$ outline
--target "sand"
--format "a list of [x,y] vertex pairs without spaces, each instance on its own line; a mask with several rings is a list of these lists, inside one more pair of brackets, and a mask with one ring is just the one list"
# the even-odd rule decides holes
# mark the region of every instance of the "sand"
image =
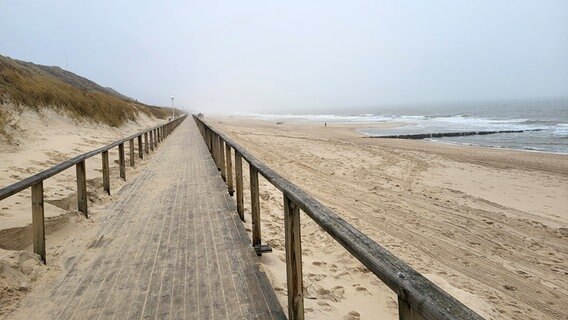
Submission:
[[[360,124],[355,126],[288,122],[281,124],[251,119],[218,117],[205,119],[229,135],[276,171],[304,189],[438,285],[487,319],[568,319],[568,163],[568,156],[552,154],[449,145],[434,142],[362,138],[355,130],[370,125]],[[302,214],[302,238],[306,313],[308,319],[397,319],[396,296],[392,292],[304,214]],[[287,303],[286,292],[282,195],[265,180],[261,179],[261,212],[263,240],[273,247],[273,253],[263,255],[260,261],[268,273],[284,307]],[[247,223],[250,230],[249,196],[246,192]]]
[[[68,169],[44,181],[48,266],[43,266],[32,252],[30,190],[25,190],[0,202],[0,317],[18,306],[18,303],[26,293],[33,289],[37,280],[47,281],[57,275],[65,262],[59,260],[63,253],[69,258],[76,249],[78,241],[94,231],[97,225],[97,213],[101,207],[111,202],[113,198],[102,191],[102,182],[101,155],[86,160],[90,220],[87,220],[77,212],[75,167]],[[8,106],[2,106],[13,113],[18,121],[18,130],[12,132],[14,136],[11,142],[4,141],[0,142],[0,188],[4,187],[37,173],[75,156],[103,146],[124,137],[164,122],[141,114],[136,122],[130,122],[120,128],[111,128],[104,125],[88,122],[77,122],[63,115],[50,110],[45,110],[40,114],[24,108],[23,113],[19,114]],[[118,152],[116,148],[109,151],[111,171],[111,194],[116,194],[126,182],[118,178]],[[127,165],[127,177],[135,176],[145,161],[136,160],[138,167],[132,168]]]
[[[312,194],[347,220],[444,289],[488,319],[564,319],[568,317],[568,209],[568,156],[485,148],[463,147],[420,141],[385,140],[363,138],[355,130],[367,125],[354,126],[288,123],[281,124],[245,119],[207,118],[277,171]],[[100,213],[114,198],[101,193],[100,157],[87,161],[90,193],[90,219],[86,220],[76,212],[74,170],[68,170],[46,181],[46,211],[48,230],[48,266],[42,266],[30,251],[31,236],[26,236],[25,229],[31,221],[29,191],[24,192],[0,202],[0,247],[12,249],[0,251],[0,285],[11,290],[0,290],[0,317],[16,307],[22,296],[58,276],[73,259],[74,254],[94,239],[104,216]],[[302,213],[302,235],[306,315],[308,319],[397,319],[396,295],[306,216]],[[26,132],[17,139],[19,145],[0,145],[0,186],[5,186],[78,154],[98,147],[156,123],[150,119],[143,119],[120,130],[87,123],[77,124],[56,113],[37,114],[25,112],[19,124]],[[283,306],[287,304],[286,289],[282,195],[265,180],[260,179],[263,241],[271,245],[274,251],[260,258],[261,265],[267,272]],[[124,184],[117,178],[116,151],[111,151],[113,195]],[[247,226],[250,230],[250,196],[245,192]],[[127,168],[127,177],[135,175],[144,162],[137,162],[137,169]]]

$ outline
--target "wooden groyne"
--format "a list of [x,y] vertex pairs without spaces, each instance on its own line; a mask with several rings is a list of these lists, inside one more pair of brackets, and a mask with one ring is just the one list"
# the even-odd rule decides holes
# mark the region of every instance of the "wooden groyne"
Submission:
[[537,131],[542,131],[542,129],[530,129],[528,130],[510,130],[488,131],[477,131],[455,132],[433,133],[412,134],[402,135],[396,135],[374,136],[370,136],[370,138],[377,138],[400,139],[426,139],[430,138],[453,137],[463,136],[484,135],[496,134],[509,133],[519,133]]
[[[31,187],[33,251],[41,257],[42,261],[46,264],[45,229],[44,206],[44,188],[43,181],[73,166],[76,166],[77,193],[78,209],[88,219],[88,212],[87,183],[85,161],[90,158],[102,154],[102,162],[103,188],[110,196],[111,189],[110,182],[109,150],[118,146],[119,156],[119,166],[120,178],[126,180],[125,143],[128,143],[129,165],[134,168],[135,162],[135,143],[138,143],[138,157],[143,159],[144,153],[149,154],[150,150],[154,150],[187,116],[183,116],[165,124],[154,127],[117,141],[95,150],[85,153],[63,162],[37,174],[0,189],[0,201]],[[144,144],[142,138],[144,136]]]
[[[297,320],[304,319],[304,300],[302,264],[302,253],[300,219],[300,209],[304,212],[398,295],[399,320],[483,319],[479,315],[450,295],[363,233],[345,221],[337,214],[309,194],[274,171],[256,158],[244,148],[222,132],[214,128],[198,117],[194,117],[218,169],[226,182],[228,194],[233,194],[236,188],[237,213],[244,222],[243,177],[242,170],[243,160],[248,161],[250,176],[250,191],[253,246],[260,255],[266,247],[261,244],[259,174],[283,193],[283,210],[285,230],[285,240],[288,310],[288,319]],[[236,185],[234,185],[232,167],[235,163],[235,175]]]

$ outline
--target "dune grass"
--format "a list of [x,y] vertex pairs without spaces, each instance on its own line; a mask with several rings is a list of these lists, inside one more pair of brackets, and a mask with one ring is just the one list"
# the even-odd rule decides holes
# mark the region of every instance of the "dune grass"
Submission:
[[[90,120],[117,128],[129,120],[135,120],[139,112],[162,119],[167,117],[169,113],[166,109],[150,106],[118,97],[102,91],[80,89],[43,72],[33,64],[23,62],[0,56],[0,105],[9,103],[19,106],[26,106],[39,111],[43,108],[50,108],[65,112],[75,120]],[[2,117],[0,113],[0,127],[2,127]]]

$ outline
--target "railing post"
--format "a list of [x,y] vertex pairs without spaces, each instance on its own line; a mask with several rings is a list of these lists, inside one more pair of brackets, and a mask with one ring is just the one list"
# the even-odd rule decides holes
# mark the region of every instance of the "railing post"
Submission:
[[226,171],[225,154],[225,150],[224,141],[219,135],[219,152],[220,168],[221,176],[224,181],[226,181]]
[[110,175],[109,158],[108,151],[103,151],[102,154],[102,163],[103,183],[103,188],[110,196]]
[[152,130],[154,131],[154,145],[157,149],[158,143],[157,131],[156,129]]
[[85,161],[82,161],[76,164],[77,186],[77,192],[78,210],[84,214],[87,219],[88,217],[88,203],[86,181],[86,174]]
[[213,133],[213,146],[215,163],[217,167],[218,171],[220,171],[219,154],[219,138],[217,134]]
[[237,203],[237,211],[241,220],[245,222],[244,212],[244,208],[243,185],[242,162],[242,157],[240,153],[235,150],[235,171],[236,181]]
[[228,192],[232,197],[234,193],[233,181],[232,162],[231,148],[229,144],[225,142],[225,146],[226,150],[225,154],[226,156],[226,172],[227,180]]
[[134,140],[132,139],[130,140],[129,141],[129,149],[130,159],[129,157],[130,166],[133,167],[135,166],[134,145]]
[[418,313],[411,305],[400,296],[398,296],[398,298],[399,320],[426,320],[423,316]]
[[146,132],[145,134],[144,132],[145,148],[145,153],[148,154],[149,154],[149,141],[148,132]]
[[285,239],[286,261],[287,280],[288,302],[288,315],[290,320],[304,320],[303,284],[302,261],[301,239],[300,222],[300,212],[298,206],[284,194],[284,209]]
[[137,137],[138,143],[138,154],[140,159],[143,159],[144,156],[142,155],[144,154],[143,150],[142,135],[140,135]]
[[153,138],[154,140],[153,134],[153,130],[151,130],[149,131],[150,145],[150,150],[153,151],[154,151],[154,145]]
[[125,144],[121,143],[118,145],[119,151],[119,167],[120,177],[126,180],[126,173],[125,160],[124,145]]
[[249,164],[250,177],[251,199],[251,207],[252,229],[252,243],[253,247],[260,246],[261,244],[261,233],[260,212],[259,191],[258,172],[256,168],[251,164]]
[[32,222],[33,244],[33,251],[40,256],[43,263],[46,264],[45,232],[44,221],[44,203],[43,184],[43,180],[31,186],[32,200]]

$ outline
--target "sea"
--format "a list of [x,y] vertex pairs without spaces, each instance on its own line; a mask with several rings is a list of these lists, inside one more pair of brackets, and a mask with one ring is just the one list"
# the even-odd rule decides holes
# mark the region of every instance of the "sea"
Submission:
[[554,99],[533,99],[493,102],[462,103],[412,106],[352,108],[348,111],[287,114],[270,114],[250,113],[245,115],[260,119],[279,122],[294,121],[302,121],[333,125],[354,123],[361,124],[386,123],[398,123],[396,127],[387,129],[363,128],[357,130],[362,134],[374,137],[397,135],[481,131],[515,131],[526,130],[522,132],[435,138],[430,140],[444,143],[513,149],[529,151],[568,154],[568,98],[558,98]]

